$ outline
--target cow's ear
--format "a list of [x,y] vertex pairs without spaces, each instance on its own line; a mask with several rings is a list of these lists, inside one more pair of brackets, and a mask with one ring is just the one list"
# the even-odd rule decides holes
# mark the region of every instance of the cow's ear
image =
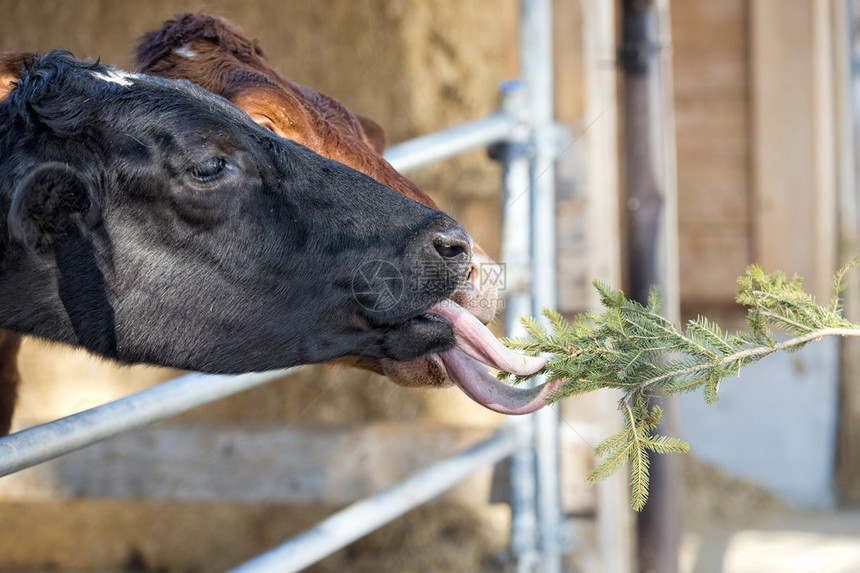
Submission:
[[356,115],[358,120],[370,145],[381,155],[383,154],[386,148],[386,137],[384,129],[376,122],[366,117],[360,115]]
[[255,85],[251,87],[244,87],[228,98],[231,102],[251,117],[255,122],[271,131],[280,137],[293,140],[305,145],[309,145],[308,136],[315,133],[307,118],[307,114],[295,99],[284,94],[280,87],[272,85]]
[[66,238],[77,235],[94,224],[98,210],[88,186],[76,172],[65,164],[51,162],[38,165],[32,169],[14,191],[7,221],[10,238],[33,252],[47,253],[59,242]]

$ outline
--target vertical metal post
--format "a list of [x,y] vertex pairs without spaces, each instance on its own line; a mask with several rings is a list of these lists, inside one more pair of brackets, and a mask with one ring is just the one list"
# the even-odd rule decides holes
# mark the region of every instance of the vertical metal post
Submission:
[[[520,67],[532,130],[533,158],[531,169],[532,313],[538,317],[544,308],[557,307],[555,204],[555,179],[554,166],[556,158],[553,87],[552,26],[552,0],[521,0]],[[537,476],[537,510],[541,559],[540,571],[544,573],[556,573],[561,571],[561,537],[562,526],[558,472],[559,420],[556,411],[551,408],[545,408],[534,415]]]
[[[623,87],[624,135],[624,184],[627,200],[627,255],[631,297],[643,303],[647,301],[649,288],[653,284],[661,285],[664,293],[664,312],[671,320],[677,320],[677,246],[675,241],[674,148],[670,126],[672,109],[661,56],[664,36],[669,32],[661,28],[660,2],[656,0],[623,0],[621,63],[624,73]],[[650,455],[651,483],[649,501],[637,519],[639,569],[642,573],[659,572],[673,573],[678,570],[678,551],[680,535],[679,465],[674,456]],[[677,435],[677,403],[670,398],[663,401],[663,415],[658,432]]]
[[[860,247],[860,157],[860,52],[860,43],[855,26],[857,19],[855,0],[843,0],[842,9],[836,8],[836,21],[843,24],[837,28],[836,41],[837,80],[841,83],[837,93],[837,124],[840,151],[839,218],[839,242],[842,256],[855,253]],[[860,432],[858,432],[860,400],[856,386],[860,371],[860,340],[846,337],[840,341],[839,363],[841,396],[839,402],[840,419],[835,471],[838,497],[846,501],[860,500],[860,467],[856,454],[860,449]],[[855,321],[860,320],[860,301],[856,295],[860,290],[860,280],[854,272],[847,276],[847,295],[844,302],[843,313],[848,320]]]
[[[506,280],[505,332],[507,337],[520,337],[526,335],[519,318],[532,314],[531,245],[531,227],[530,174],[532,147],[529,140],[530,130],[523,86],[518,80],[501,85],[501,110],[518,121],[520,127],[512,138],[495,149],[502,166],[503,210],[502,251]],[[536,463],[534,445],[534,416],[509,417],[507,423],[523,435],[522,445],[511,458],[511,553],[518,573],[534,572],[540,562],[538,543]]]

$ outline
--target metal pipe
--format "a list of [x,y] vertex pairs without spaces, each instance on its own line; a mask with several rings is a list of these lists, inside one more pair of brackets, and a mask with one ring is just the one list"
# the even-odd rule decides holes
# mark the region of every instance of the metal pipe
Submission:
[[466,123],[449,129],[419,137],[394,146],[387,150],[384,157],[398,171],[408,171],[452,157],[477,148],[508,140],[517,129],[518,125],[508,114],[496,113],[485,118]]
[[[557,278],[555,170],[556,154],[553,88],[552,19],[552,0],[521,0],[521,75],[525,87],[529,116],[532,126],[534,153],[531,176],[532,314],[539,317],[544,308],[557,308]],[[545,573],[559,573],[561,569],[561,546],[562,518],[560,506],[558,413],[548,407],[535,414],[535,439],[537,482],[537,511],[540,535],[540,572]],[[535,383],[544,383],[543,377],[538,377]]]
[[[532,314],[531,285],[531,234],[530,169],[533,150],[529,140],[530,134],[529,124],[525,120],[510,142],[497,148],[496,155],[502,164],[502,191],[503,195],[501,253],[501,259],[505,266],[505,336],[510,337],[522,337],[526,334],[519,318]],[[534,416],[510,417],[505,423],[523,434],[524,442],[511,458],[510,483],[511,530],[510,550],[517,571],[534,571],[540,560],[538,548],[537,485],[535,477]],[[502,108],[509,114],[527,117],[525,96],[521,81],[503,83],[501,88]]]
[[521,435],[509,427],[505,427],[485,441],[463,452],[434,464],[399,483],[375,495],[356,502],[281,545],[233,569],[231,573],[287,573],[299,571],[397,518],[409,510],[430,500],[461,481],[477,470],[505,458],[520,446],[522,439]]
[[294,369],[231,376],[223,375],[188,374],[109,403],[44,424],[26,429],[0,439],[0,476],[4,476],[106,439],[126,431],[153,423],[167,417],[268,382],[298,370]]
[[[665,49],[670,30],[665,19],[669,8],[659,0],[623,0],[622,5],[622,41],[620,62],[623,72],[624,183],[627,209],[627,264],[631,298],[645,304],[651,285],[659,285],[664,291],[664,313],[671,320],[678,321],[677,280],[676,207],[674,189],[674,144],[671,139],[675,129],[671,126],[671,87],[668,82],[670,66]],[[681,537],[679,489],[680,467],[676,457],[655,454],[649,454],[651,479],[649,501],[637,517],[638,567],[640,571],[678,572],[677,556]],[[664,410],[657,432],[677,436],[677,402],[671,398],[658,398]]]

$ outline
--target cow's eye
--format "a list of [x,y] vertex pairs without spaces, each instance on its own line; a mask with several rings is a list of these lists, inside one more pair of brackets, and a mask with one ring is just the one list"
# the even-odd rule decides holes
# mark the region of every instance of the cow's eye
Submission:
[[190,172],[191,176],[198,182],[205,183],[213,181],[217,179],[224,173],[227,162],[223,157],[215,156],[193,167]]

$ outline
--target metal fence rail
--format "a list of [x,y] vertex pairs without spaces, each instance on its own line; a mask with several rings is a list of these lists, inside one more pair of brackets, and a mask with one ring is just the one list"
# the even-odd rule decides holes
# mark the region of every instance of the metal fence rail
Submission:
[[385,158],[399,171],[407,171],[447,159],[477,148],[484,147],[493,143],[511,140],[522,126],[522,119],[505,112],[499,112],[486,118],[477,120],[442,131],[416,138],[393,147],[386,151]]
[[7,475],[104,440],[123,432],[142,427],[202,405],[266,383],[298,370],[294,369],[231,376],[209,375],[195,373],[184,375],[112,402],[47,423],[35,426],[5,437],[0,438],[0,476]]
[[[523,82],[503,85],[501,110],[491,116],[394,146],[385,156],[396,169],[404,171],[426,165],[480,147],[503,143],[502,154],[505,221],[503,226],[502,257],[506,264],[508,289],[506,329],[508,335],[519,335],[516,318],[522,314],[538,314],[541,307],[555,305],[554,179],[551,168],[556,150],[556,130],[552,120],[551,0],[521,0],[521,63]],[[429,467],[385,491],[355,503],[280,546],[238,567],[234,572],[255,573],[297,571],[317,561],[449,489],[480,468],[512,456],[512,527],[511,548],[518,571],[553,573],[561,571],[561,518],[557,476],[558,420],[554,411],[546,409],[539,413],[514,419],[489,439]],[[186,375],[93,409],[0,438],[0,477],[108,438],[279,378],[297,369],[283,371],[247,374],[238,376]]]
[[276,548],[232,570],[231,573],[291,573],[303,569],[420,505],[443,493],[481,468],[506,458],[519,448],[525,446],[522,434],[507,426],[488,439],[471,448],[436,463],[391,487],[377,494],[356,502]]

